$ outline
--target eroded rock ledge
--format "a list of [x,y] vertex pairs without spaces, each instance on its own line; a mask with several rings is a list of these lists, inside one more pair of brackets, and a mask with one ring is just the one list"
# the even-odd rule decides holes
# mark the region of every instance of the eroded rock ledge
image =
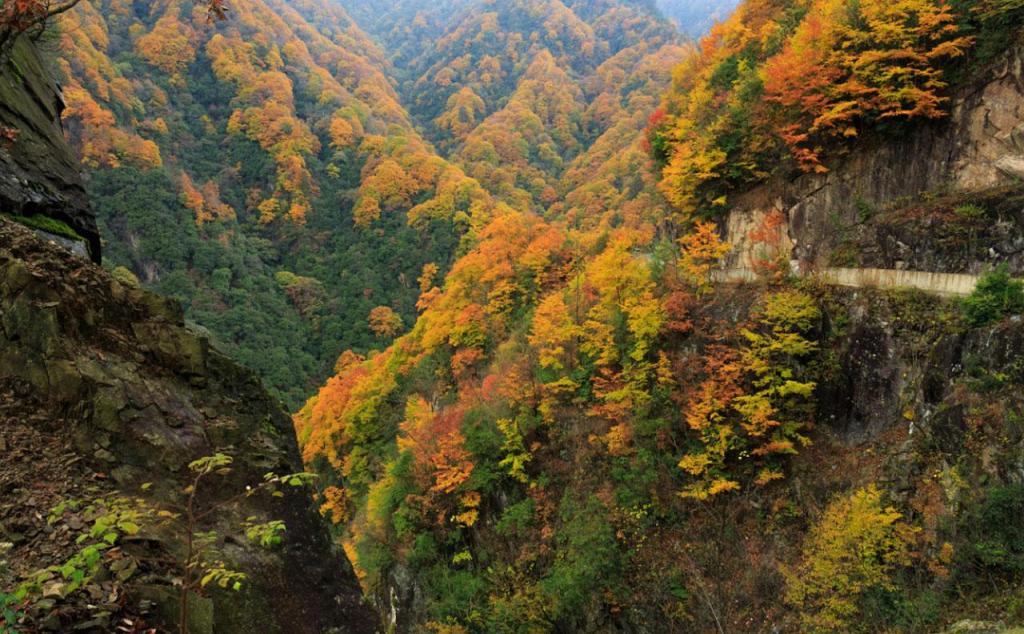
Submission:
[[[965,193],[1010,190],[1024,179],[1024,47],[1012,50],[975,84],[964,88],[952,98],[949,118],[917,127],[901,136],[869,139],[828,173],[802,175],[790,181],[768,183],[736,198],[727,222],[727,238],[735,248],[727,265],[733,268],[750,268],[759,256],[759,248],[749,237],[772,211],[782,211],[787,221],[781,226],[779,239],[795,263],[807,269],[835,265],[834,252],[854,233],[867,229],[857,242],[857,250],[906,251],[919,261],[910,263],[910,268],[955,273],[975,273],[996,262],[1007,261],[1015,271],[1024,271],[1024,258],[984,252],[965,258],[961,252],[948,263],[944,254],[926,257],[933,252],[929,227],[918,227],[908,234],[922,238],[913,244],[894,244],[891,227],[865,227],[873,214],[926,198],[954,197]],[[1020,206],[1010,205],[1014,209],[996,209],[991,224],[1005,223],[1006,230],[990,239],[1015,254],[1024,249],[1019,240],[1024,222]],[[860,265],[887,268],[895,264],[880,258]]]

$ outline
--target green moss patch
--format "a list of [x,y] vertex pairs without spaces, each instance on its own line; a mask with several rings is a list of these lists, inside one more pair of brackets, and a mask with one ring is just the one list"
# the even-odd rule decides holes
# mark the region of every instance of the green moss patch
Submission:
[[76,241],[85,240],[74,229],[64,222],[53,218],[39,215],[28,216],[16,215],[10,217],[15,221],[30,228],[39,230]]

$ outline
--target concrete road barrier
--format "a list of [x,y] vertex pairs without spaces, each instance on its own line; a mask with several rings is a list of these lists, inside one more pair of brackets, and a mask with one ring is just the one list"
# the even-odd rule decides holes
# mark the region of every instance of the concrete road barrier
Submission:
[[[816,277],[831,285],[858,288],[876,288],[887,289],[912,288],[948,297],[960,297],[969,295],[974,289],[981,276],[976,275],[890,269],[864,268],[828,268],[803,274],[807,276]],[[752,269],[743,268],[717,269],[712,277],[715,282],[755,282],[760,279]]]

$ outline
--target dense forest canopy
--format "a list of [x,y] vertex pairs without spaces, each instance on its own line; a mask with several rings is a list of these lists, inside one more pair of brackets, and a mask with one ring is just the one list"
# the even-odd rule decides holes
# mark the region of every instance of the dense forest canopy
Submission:
[[103,227],[109,264],[126,267],[145,284],[185,301],[191,318],[209,330],[230,353],[258,371],[274,392],[294,406],[326,375],[343,348],[371,349],[385,341],[368,327],[372,308],[387,306],[413,320],[416,278],[429,263],[445,271],[485,193],[421,139],[394,88],[385,56],[342,10],[329,2],[232,2],[229,20],[212,23],[201,5],[187,2],[129,3],[115,1],[85,2],[62,19],[60,35],[68,130],[89,172],[88,186]]
[[[440,285],[424,284],[413,330],[379,353],[347,355],[325,387],[294,417],[307,460],[324,478],[322,511],[336,523],[368,593],[405,603],[401,617],[435,632],[533,632],[658,627],[681,631],[746,631],[766,613],[808,631],[876,631],[939,618],[938,610],[922,612],[929,581],[950,575],[955,537],[918,528],[869,482],[815,502],[824,512],[800,510],[797,466],[836,458],[814,433],[820,386],[835,380],[833,322],[845,308],[821,288],[784,282],[789,269],[775,214],[750,235],[760,244],[759,272],[766,285],[745,293],[716,287],[710,270],[729,251],[715,222],[727,214],[732,197],[770,178],[825,172],[864,136],[902,131],[948,116],[951,91],[1019,31],[1020,2],[979,7],[939,0],[864,1],[830,0],[749,0],[693,48],[678,39],[645,3],[579,4],[524,0],[483,3],[454,22],[405,81],[407,101],[443,152],[506,206],[495,210]],[[860,544],[877,554],[852,570],[842,568]],[[656,86],[675,57],[672,85],[662,98]],[[742,534],[723,538],[721,525]]]
[[[87,184],[104,233],[108,264],[125,269],[145,284],[184,301],[191,319],[209,331],[234,357],[254,368],[277,395],[296,408],[331,371],[340,352],[350,348],[364,353],[387,344],[393,336],[370,327],[371,310],[389,307],[409,327],[415,320],[418,279],[426,266],[434,269],[438,282],[499,201],[542,209],[560,201],[560,175],[624,113],[640,116],[627,100],[641,93],[655,99],[664,83],[628,86],[633,64],[647,55],[667,56],[679,38],[647,3],[580,2],[579,15],[561,2],[475,2],[451,2],[345,3],[272,0],[230,3],[230,20],[211,20],[207,4],[171,1],[143,5],[112,0],[88,0],[62,16],[57,36],[64,54],[59,62],[67,99],[66,125],[89,173]],[[637,73],[636,81],[665,80]]]

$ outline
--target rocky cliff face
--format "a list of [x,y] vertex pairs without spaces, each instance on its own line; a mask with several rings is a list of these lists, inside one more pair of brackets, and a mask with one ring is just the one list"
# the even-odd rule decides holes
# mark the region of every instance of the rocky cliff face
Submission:
[[[0,477],[0,540],[14,543],[10,558],[18,572],[60,563],[64,553],[45,519],[50,502],[89,495],[87,482],[118,495],[136,496],[144,483],[153,483],[141,496],[149,509],[176,508],[190,477],[186,464],[197,458],[221,452],[235,457],[231,475],[210,485],[203,504],[214,505],[259,482],[265,473],[291,474],[302,470],[290,418],[265,392],[253,374],[231,362],[185,326],[180,307],[173,302],[119,282],[100,269],[14,223],[0,220],[0,445],[8,451]],[[192,634],[250,632],[271,633],[374,632],[377,624],[362,602],[351,566],[332,546],[305,486],[278,498],[255,496],[225,507],[201,523],[200,530],[216,530],[230,566],[246,573],[249,580],[240,592],[213,592],[208,599],[196,597]],[[124,610],[145,615],[156,625],[175,627],[173,574],[155,566],[126,580]],[[144,523],[136,554],[139,560],[181,558],[184,535]],[[244,533],[245,518],[282,519],[287,527],[282,547],[267,552],[250,543]],[[52,626],[63,632],[80,625],[72,611]],[[110,631],[99,624],[87,631]]]
[[23,37],[16,44],[9,60],[0,71],[0,213],[30,216],[40,215],[62,221],[84,239],[94,260],[100,261],[100,242],[95,220],[91,213],[77,163],[64,139],[60,117],[63,106],[59,88],[47,71],[37,50]]
[[[1010,205],[1010,210],[993,211],[992,219],[1005,225],[1000,228],[983,223],[999,233],[983,241],[988,245],[1003,245],[1002,255],[984,250],[965,259],[959,247],[950,249],[956,263],[942,258],[907,263],[905,259],[930,252],[936,245],[936,229],[921,222],[901,235],[893,235],[891,224],[894,214],[888,213],[889,226],[871,224],[876,211],[889,210],[913,201],[997,192],[1015,187],[1024,176],[1024,49],[1009,51],[1001,62],[983,79],[954,96],[949,119],[921,127],[896,138],[879,138],[865,144],[829,173],[802,176],[790,182],[768,184],[739,197],[727,223],[728,238],[736,247],[729,265],[748,268],[759,253],[747,236],[773,210],[782,210],[787,220],[781,239],[795,261],[808,268],[831,265],[837,248],[857,237],[857,252],[876,251],[874,260],[847,263],[874,266],[905,266],[952,272],[975,272],[993,261],[1005,260],[1018,249],[1020,230],[1019,205]],[[919,240],[918,249],[907,241]]]

